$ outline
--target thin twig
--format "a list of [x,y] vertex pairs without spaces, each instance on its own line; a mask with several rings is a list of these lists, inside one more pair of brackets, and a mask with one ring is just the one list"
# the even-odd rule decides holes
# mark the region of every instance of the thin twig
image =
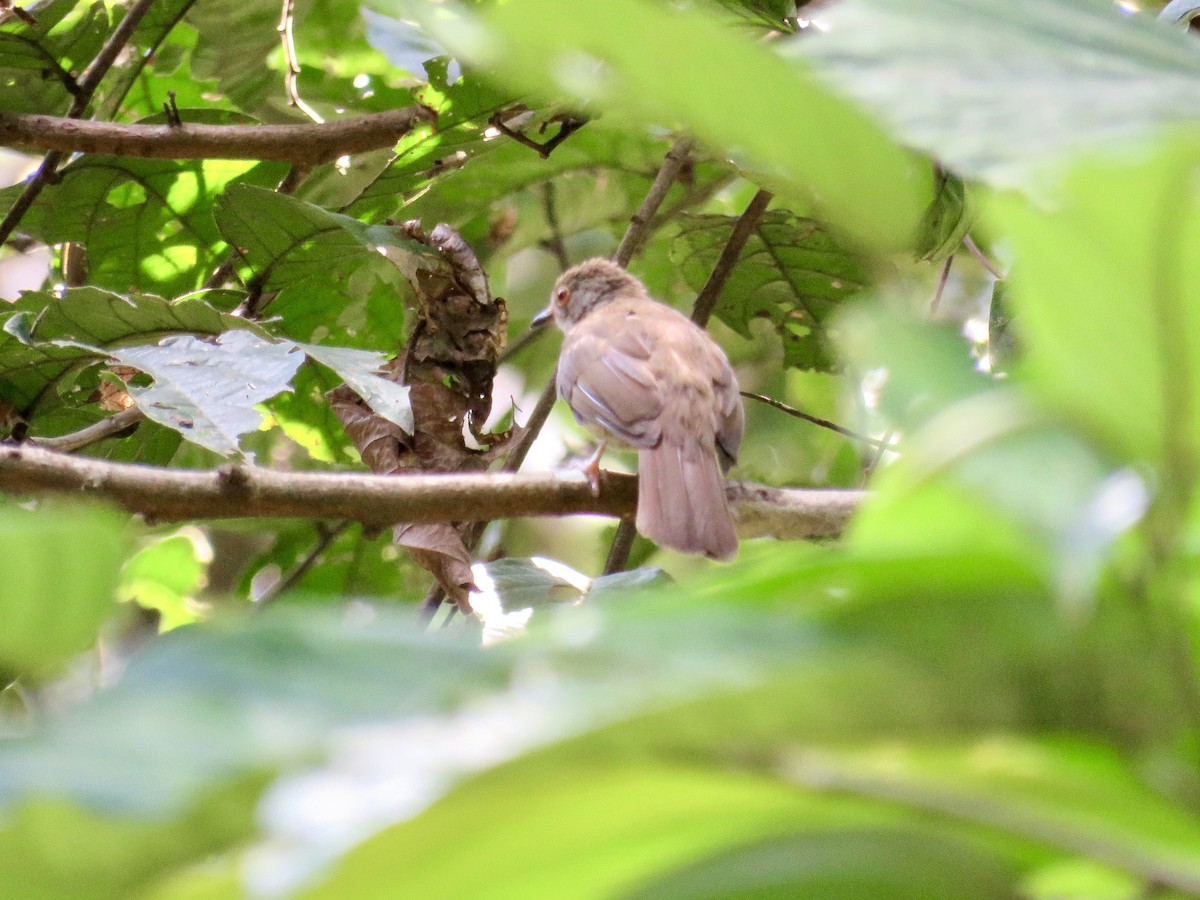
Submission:
[[883,441],[859,434],[830,421],[811,415],[782,402],[764,395],[746,391],[740,391],[741,396],[758,401],[793,416],[830,430],[849,438],[885,451],[893,449]]
[[289,591],[299,582],[329,545],[349,527],[350,522],[344,521],[332,527],[323,522],[316,522],[317,539],[306,555],[293,568],[287,575],[283,577],[257,600],[258,606],[268,606]]
[[969,234],[963,238],[963,244],[968,250],[983,267],[999,281],[1004,281],[1004,274],[997,268],[977,246]]
[[117,434],[140,423],[145,417],[141,409],[135,406],[116,413],[78,431],[61,436],[30,439],[30,443],[45,449],[65,453],[74,452]]
[[632,547],[637,535],[636,524],[632,518],[624,518],[619,523],[604,566],[603,574],[608,575],[622,571],[626,567]]
[[280,19],[276,29],[280,36],[285,62],[285,91],[290,105],[298,109],[316,124],[323,124],[325,119],[300,97],[298,90],[298,79],[301,69],[295,49],[293,30],[294,16],[294,0],[283,0]]
[[506,346],[497,359],[497,364],[503,364],[539,339],[549,329],[543,327],[539,328],[528,328]]
[[[137,26],[152,7],[156,0],[136,0],[77,81],[78,88],[67,114],[67,119],[79,119],[86,110],[96,89],[132,36]],[[38,168],[0,223],[0,247],[4,244],[45,187],[57,178],[57,167],[65,153],[53,150],[46,154]]]
[[650,227],[655,215],[690,156],[695,142],[689,137],[684,136],[677,139],[667,154],[645,199],[633,216],[629,227],[612,258],[619,265],[625,268],[640,249],[650,233]]
[[934,293],[929,305],[928,314],[930,318],[937,314],[946,284],[953,264],[954,258],[953,253],[945,259],[941,269]]
[[131,63],[121,69],[117,76],[116,83],[110,86],[102,103],[98,106],[96,118],[106,121],[116,116],[129,92],[148,63],[153,60],[162,43],[180,21],[185,17],[197,0],[187,0],[172,7],[172,19],[158,30],[151,44],[143,49]]
[[516,142],[533,150],[544,159],[548,158],[552,152],[572,134],[587,124],[588,119],[569,116],[564,116],[559,122],[559,130],[554,136],[542,143],[538,143],[520,131],[509,128],[502,118],[502,111],[497,111],[489,118],[489,125]]
[[697,297],[692,312],[692,320],[702,327],[705,327],[736,264],[742,251],[765,211],[773,196],[769,191],[759,189],[736,222],[708,280]]
[[542,185],[543,205],[550,236],[542,242],[543,246],[555,256],[561,271],[565,271],[571,266],[566,250],[558,216],[554,181],[547,181]]

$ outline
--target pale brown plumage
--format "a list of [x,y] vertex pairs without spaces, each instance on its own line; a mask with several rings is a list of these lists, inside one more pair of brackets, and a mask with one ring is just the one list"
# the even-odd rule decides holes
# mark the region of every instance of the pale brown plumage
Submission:
[[638,531],[662,546],[719,559],[733,558],[738,547],[734,524],[725,496],[723,472],[737,459],[745,419],[736,379],[726,355],[707,333],[682,314],[650,297],[641,282],[607,259],[592,259],[572,268],[558,279],[548,308],[539,319],[552,317],[565,334],[558,368],[557,387],[579,421],[605,438],[637,448],[639,457]]

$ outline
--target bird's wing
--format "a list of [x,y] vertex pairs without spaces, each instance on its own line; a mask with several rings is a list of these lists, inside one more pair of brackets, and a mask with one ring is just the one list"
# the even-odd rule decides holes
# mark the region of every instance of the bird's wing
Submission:
[[643,331],[630,323],[615,322],[613,328],[606,328],[594,313],[583,327],[574,327],[564,343],[557,376],[558,392],[568,403],[578,421],[586,426],[609,432],[613,437],[635,447],[653,447],[659,443],[661,431],[658,419],[662,411],[661,389],[650,365],[651,346]]

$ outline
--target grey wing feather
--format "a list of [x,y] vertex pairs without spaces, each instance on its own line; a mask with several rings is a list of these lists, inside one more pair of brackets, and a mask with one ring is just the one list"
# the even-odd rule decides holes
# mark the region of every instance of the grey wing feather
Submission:
[[569,404],[577,420],[584,425],[601,427],[618,439],[637,447],[652,447],[659,442],[661,431],[657,420],[663,408],[658,387],[646,361],[626,353],[619,341],[591,336],[582,336],[565,344],[560,358],[557,384],[559,393]]

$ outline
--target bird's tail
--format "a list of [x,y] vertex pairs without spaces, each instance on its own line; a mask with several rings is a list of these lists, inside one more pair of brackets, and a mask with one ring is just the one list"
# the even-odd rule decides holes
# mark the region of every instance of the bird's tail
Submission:
[[706,451],[698,444],[682,446],[664,441],[656,447],[639,450],[639,483],[636,525],[639,532],[659,545],[689,553],[702,553],[712,559],[729,560],[736,555],[738,543],[733,519],[726,500],[724,480],[713,451]]

